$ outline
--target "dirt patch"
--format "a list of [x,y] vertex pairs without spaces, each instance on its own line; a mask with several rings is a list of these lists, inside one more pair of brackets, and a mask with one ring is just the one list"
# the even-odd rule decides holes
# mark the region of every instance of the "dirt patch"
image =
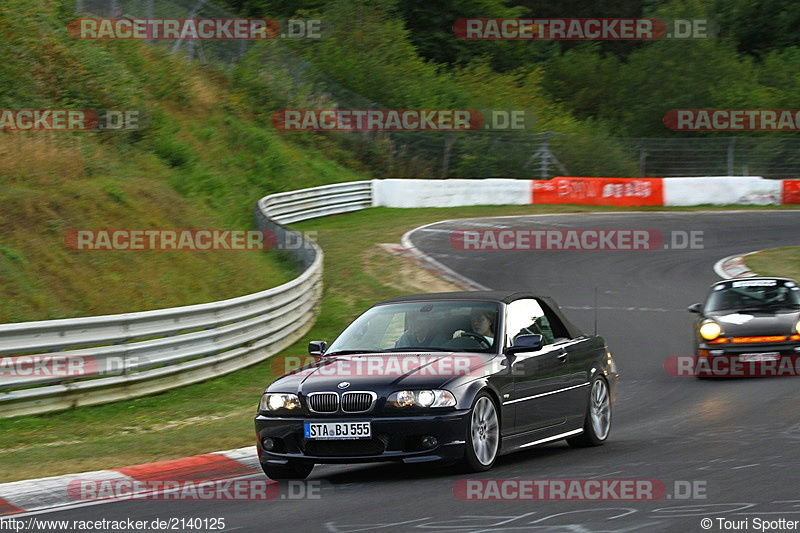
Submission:
[[443,279],[432,272],[416,263],[412,258],[390,251],[386,248],[395,249],[400,247],[396,245],[383,246],[379,244],[364,251],[362,255],[362,264],[365,272],[370,276],[379,280],[383,284],[406,293],[420,293],[458,291],[464,290],[454,283]]

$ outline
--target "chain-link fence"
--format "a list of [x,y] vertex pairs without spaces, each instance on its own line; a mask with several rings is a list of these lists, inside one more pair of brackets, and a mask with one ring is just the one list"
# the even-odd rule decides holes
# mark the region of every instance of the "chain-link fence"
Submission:
[[[484,178],[501,177],[547,179],[557,175],[610,176],[677,176],[755,175],[773,178],[791,178],[800,176],[800,138],[766,134],[732,137],[710,137],[629,138],[599,137],[552,132],[478,130],[459,132],[408,131],[404,132],[286,132],[298,142],[320,145],[334,142],[375,176]],[[232,73],[236,82],[249,93],[260,113],[253,117],[265,127],[270,127],[269,117],[273,111],[284,108],[331,109],[383,109],[387,108],[346,88],[302,57],[290,43],[278,39],[266,41],[224,40],[171,40],[154,42],[190,59],[220,67]],[[206,0],[76,0],[76,12],[100,17],[129,18],[220,18],[237,16]]]

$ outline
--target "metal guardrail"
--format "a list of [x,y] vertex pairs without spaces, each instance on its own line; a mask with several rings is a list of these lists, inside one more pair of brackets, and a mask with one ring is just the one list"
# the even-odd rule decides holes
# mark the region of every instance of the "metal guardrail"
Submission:
[[[216,302],[151,311],[104,316],[4,324],[0,328],[0,417],[39,414],[81,406],[99,404],[151,394],[220,376],[259,362],[300,340],[310,328],[316,316],[322,293],[323,252],[316,243],[286,228],[283,224],[366,208],[372,205],[371,181],[329,185],[266,196],[256,204],[256,227],[275,232],[279,242],[285,242],[289,234],[302,245],[287,251],[301,264],[303,271],[299,277],[280,286],[253,294]],[[32,370],[28,376],[7,369],[22,367]]]
[[266,212],[272,220],[283,224],[287,224],[318,217],[355,211],[372,206],[372,181],[362,181],[329,185],[296,191],[274,194],[264,198],[259,203],[262,211]]

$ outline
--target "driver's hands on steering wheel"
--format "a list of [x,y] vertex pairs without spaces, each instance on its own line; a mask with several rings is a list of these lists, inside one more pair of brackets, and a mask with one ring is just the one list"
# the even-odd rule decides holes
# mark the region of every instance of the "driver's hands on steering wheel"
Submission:
[[486,346],[487,348],[491,347],[491,344],[484,336],[477,333],[462,330],[458,330],[453,334],[453,338],[465,337],[474,339],[482,345]]

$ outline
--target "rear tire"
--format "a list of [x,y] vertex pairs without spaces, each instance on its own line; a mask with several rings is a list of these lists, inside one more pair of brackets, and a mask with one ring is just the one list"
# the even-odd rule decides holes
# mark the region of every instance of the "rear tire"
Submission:
[[496,405],[490,395],[485,392],[481,392],[477,396],[470,411],[467,432],[464,458],[459,463],[459,470],[466,472],[478,472],[487,471],[492,468],[500,448],[500,423]]
[[610,391],[607,383],[604,378],[597,376],[592,380],[583,431],[581,435],[566,439],[569,445],[575,447],[588,447],[601,445],[606,441],[611,429],[611,404]]
[[305,480],[314,468],[314,463],[295,463],[291,462],[285,465],[279,465],[268,463],[261,463],[262,470],[271,480]]

